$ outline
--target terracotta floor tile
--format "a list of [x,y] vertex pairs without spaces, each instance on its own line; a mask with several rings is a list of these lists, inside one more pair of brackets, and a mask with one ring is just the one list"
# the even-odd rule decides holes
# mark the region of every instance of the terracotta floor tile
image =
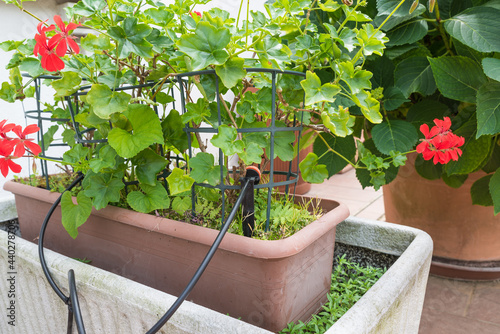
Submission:
[[467,306],[471,298],[474,289],[475,283],[451,280],[430,276],[428,281],[426,295],[424,303],[424,309],[427,309],[435,311],[442,311],[452,315],[461,316],[465,316],[467,310]]
[[450,314],[443,311],[429,309],[424,307],[422,318],[420,325],[419,334],[500,334],[500,325],[498,325],[471,318],[462,317]]
[[500,325],[500,282],[492,283],[483,283],[477,286],[473,293],[467,314],[468,317],[491,322]]

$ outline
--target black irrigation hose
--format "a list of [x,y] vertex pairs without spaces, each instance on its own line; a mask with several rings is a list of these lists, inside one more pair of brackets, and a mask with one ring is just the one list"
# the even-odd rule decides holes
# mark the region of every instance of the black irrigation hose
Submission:
[[39,256],[42,268],[45,275],[48,281],[52,288],[56,293],[63,301],[67,305],[69,302],[70,298],[64,295],[64,293],[62,292],[54,281],[48,269],[45,259],[44,254],[44,250],[43,245],[45,232],[47,225],[53,213],[59,204],[64,193],[65,192],[70,190],[76,186],[84,178],[84,174],[80,174],[66,189],[58,198],[53,204],[50,209],[45,218],[40,231],[38,245]]
[[192,278],[184,290],[171,307],[167,311],[164,315],[146,334],[153,334],[160,330],[176,311],[187,297],[198,281],[214,255],[222,240],[230,226],[243,200],[244,196],[249,188],[250,183],[254,183],[254,177],[250,178],[244,178],[242,188],[239,196],[237,199],[235,204],[226,221],[220,231],[215,240],[201,264]]
[[[76,322],[78,333],[82,334],[86,333],[81,315],[73,270],[71,269],[68,274],[70,297],[65,296],[54,281],[49,271],[45,260],[43,248],[43,243],[45,232],[48,222],[56,208],[58,206],[65,191],[69,191],[77,185],[85,177],[82,173],[66,189],[53,204],[46,216],[40,231],[38,246],[40,262],[45,275],[52,288],[68,307],[68,331],[71,331],[73,314]],[[201,264],[184,290],[174,303],[151,329],[145,334],[153,334],[158,332],[178,309],[193,289],[210,262],[229,228],[244,198],[247,191],[253,187],[249,186],[255,182],[255,177],[242,178],[243,183],[240,194],[231,212]]]

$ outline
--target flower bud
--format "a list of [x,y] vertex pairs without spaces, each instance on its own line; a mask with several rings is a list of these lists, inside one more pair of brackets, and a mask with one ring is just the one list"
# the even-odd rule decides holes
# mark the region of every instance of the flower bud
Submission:
[[435,3],[436,5],[436,0],[429,0],[429,12],[432,13],[434,9]]
[[348,5],[346,6],[351,6],[353,4],[353,0],[342,0],[343,4]]
[[419,2],[419,0],[415,0],[412,4],[410,9],[409,12],[411,14],[413,13],[418,6]]

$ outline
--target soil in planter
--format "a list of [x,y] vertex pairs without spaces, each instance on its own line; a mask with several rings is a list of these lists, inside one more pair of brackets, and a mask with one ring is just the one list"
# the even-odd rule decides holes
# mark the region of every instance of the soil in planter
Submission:
[[360,247],[351,246],[346,244],[336,243],[334,261],[332,275],[332,284],[328,297],[328,301],[317,314],[308,322],[291,323],[279,333],[282,334],[289,333],[300,334],[313,333],[317,334],[325,332],[361,298],[376,282],[397,259],[398,257]]

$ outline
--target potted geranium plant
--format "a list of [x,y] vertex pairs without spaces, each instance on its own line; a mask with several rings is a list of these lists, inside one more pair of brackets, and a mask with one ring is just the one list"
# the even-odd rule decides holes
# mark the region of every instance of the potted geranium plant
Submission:
[[[422,135],[415,131],[423,124],[431,125],[436,118],[449,117],[448,128],[465,139],[462,157],[443,166],[434,159],[426,161],[425,146],[416,149],[424,155],[412,155],[410,163],[398,170],[392,166],[380,183],[389,184],[383,188],[387,221],[413,226],[428,232],[433,237],[435,261],[432,269],[446,275],[438,266],[451,268],[447,275],[472,278],[500,277],[500,217],[496,215],[500,212],[499,127],[498,119],[500,114],[498,92],[500,88],[498,72],[500,45],[498,38],[500,31],[496,18],[500,13],[500,9],[495,2],[447,1],[429,1],[428,6],[419,3],[408,16],[409,3],[402,6],[382,28],[389,40],[383,57],[372,58],[367,61],[366,68],[373,72],[372,88],[381,93],[381,110],[385,119],[379,124],[367,126],[365,146],[369,146],[381,157],[390,157],[390,150],[407,151]],[[377,24],[388,18],[390,1],[377,1],[368,12]],[[370,185],[362,173],[358,173],[359,179],[364,186]]]
[[[141,3],[122,3],[99,1],[81,1],[68,10],[69,24],[56,16],[53,25],[41,19],[33,40],[22,42],[8,41],[1,44],[6,50],[15,50],[10,82],[3,83],[1,95],[10,102],[31,95],[19,69],[25,68],[32,77],[45,78],[54,90],[54,103],[46,106],[47,113],[72,120],[62,125],[69,148],[62,161],[84,176],[77,193],[64,192],[54,218],[61,217],[62,225],[72,237],[59,235],[52,247],[67,245],[73,251],[84,249],[95,264],[168,291],[179,292],[215,236],[215,231],[162,218],[165,212],[187,217],[198,223],[203,219],[197,212],[226,214],[223,206],[231,206],[247,168],[260,170],[265,205],[264,223],[270,225],[271,186],[291,184],[297,175],[286,175],[291,180],[273,183],[275,157],[288,162],[294,158],[293,143],[297,137],[305,144],[314,141],[315,151],[301,161],[300,170],[305,180],[318,183],[342,169],[348,162],[368,171],[368,179],[378,187],[387,164],[401,165],[407,152],[391,152],[391,158],[384,161],[359,144],[359,162],[354,162],[356,147],[353,137],[355,124],[383,122],[378,96],[371,93],[371,73],[361,67],[368,56],[382,55],[387,39],[380,29],[373,26],[369,17],[360,11],[366,2],[340,4],[336,2],[278,1],[266,7],[267,14],[247,10],[246,20],[230,18],[227,12],[216,7],[205,13],[194,12],[195,5],[208,1],[177,1],[169,5],[150,1],[144,9]],[[274,330],[282,328],[290,321],[306,317],[320,304],[328,287],[335,225],[349,214],[343,205],[322,201],[321,205],[330,212],[287,239],[269,242],[232,235],[226,237],[212,267],[193,294],[196,301]],[[32,216],[38,211],[46,212],[59,195],[45,191],[38,195],[46,204],[17,203],[21,222],[31,220],[40,224],[43,219]],[[435,142],[453,135],[446,129],[435,133],[424,141],[436,150],[459,152],[458,145],[439,147]],[[94,30],[76,43],[71,32],[80,26]],[[35,191],[25,185],[17,197],[27,197]],[[318,9],[325,11],[327,20],[318,22],[315,14]],[[2,153],[9,161],[19,155],[8,149]],[[282,259],[298,256],[301,262],[289,264]],[[243,263],[240,258],[233,260],[238,252],[253,262]],[[311,129],[307,138],[299,138],[303,127]],[[104,243],[88,246],[96,238],[105,239]],[[293,205],[284,216],[296,216]],[[237,162],[230,166],[229,156],[237,155]],[[319,244],[300,234],[309,232]],[[237,278],[231,284],[221,278],[225,276]],[[143,242],[137,239],[141,230],[147,236]],[[346,155],[340,163],[335,162],[338,153]],[[152,222],[145,221],[146,213],[153,213]],[[405,2],[393,3],[392,13]],[[118,203],[137,212],[109,205]],[[22,1],[6,1],[22,8]],[[7,188],[13,191],[19,184],[9,183]],[[249,287],[261,285],[265,287],[255,292]],[[248,293],[252,299],[243,302],[243,293]],[[211,304],[223,299],[224,307]],[[314,277],[319,279],[315,283],[303,281]],[[326,223],[327,218],[334,216],[335,222]],[[286,231],[290,226],[284,224],[279,231]],[[195,260],[187,259],[188,253],[193,253]],[[215,147],[216,157],[207,147]],[[38,226],[30,237],[37,237]],[[291,253],[281,247],[291,246]],[[307,248],[311,254],[300,253]]]

